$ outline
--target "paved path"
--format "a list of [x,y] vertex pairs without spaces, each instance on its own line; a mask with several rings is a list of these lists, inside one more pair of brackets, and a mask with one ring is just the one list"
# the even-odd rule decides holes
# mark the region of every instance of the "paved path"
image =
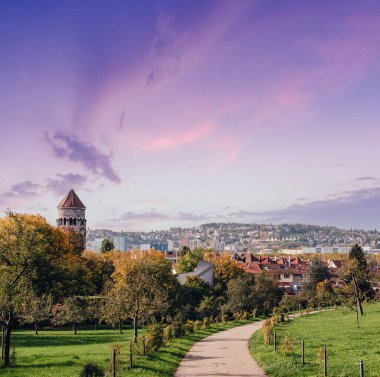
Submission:
[[222,377],[226,376],[237,377],[262,377],[266,375],[253,359],[248,350],[248,341],[253,332],[261,328],[263,321],[259,321],[250,324],[237,327],[214,334],[200,341],[193,346],[181,362],[177,371],[174,377],[199,377],[218,376]]

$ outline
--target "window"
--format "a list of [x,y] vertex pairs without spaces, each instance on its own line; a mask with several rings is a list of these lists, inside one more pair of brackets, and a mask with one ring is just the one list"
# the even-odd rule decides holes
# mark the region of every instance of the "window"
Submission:
[[290,278],[290,274],[284,274],[284,278]]

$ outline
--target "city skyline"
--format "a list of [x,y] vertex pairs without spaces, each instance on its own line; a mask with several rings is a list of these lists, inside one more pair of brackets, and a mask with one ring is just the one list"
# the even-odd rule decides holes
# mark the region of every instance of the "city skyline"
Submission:
[[165,229],[175,226],[188,227],[210,222],[304,223],[368,229],[380,228],[380,176],[377,171],[380,110],[380,4],[376,2],[249,1],[159,2],[146,1],[16,2],[0,4],[0,129],[0,164],[2,175],[0,186],[0,209],[42,214],[54,225],[57,204],[72,187],[86,206],[89,227],[117,230],[142,230]]

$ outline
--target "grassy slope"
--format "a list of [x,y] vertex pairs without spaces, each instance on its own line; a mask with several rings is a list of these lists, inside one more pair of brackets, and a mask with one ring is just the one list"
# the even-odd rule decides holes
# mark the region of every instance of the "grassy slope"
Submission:
[[131,375],[142,376],[173,376],[181,360],[194,343],[211,334],[239,325],[248,323],[248,321],[232,322],[227,325],[221,325],[189,335],[180,339],[174,339],[152,356],[135,358],[135,369],[128,370],[129,355],[128,357],[129,342],[132,338],[132,329],[124,330],[123,334],[110,330],[85,330],[79,331],[77,336],[73,336],[71,331],[62,331],[58,330],[42,331],[37,336],[31,331],[16,331],[13,335],[13,343],[16,348],[16,365],[11,369],[7,370],[0,368],[0,376],[25,377],[58,377],[77,377],[83,365],[88,362],[94,362],[109,370],[111,349],[110,345],[114,342],[118,342],[123,345],[118,375],[127,376]]
[[[258,362],[271,377],[282,377],[321,376],[321,366],[316,356],[320,347],[325,344],[327,348],[328,370],[328,376],[359,376],[359,361],[364,360],[365,377],[380,377],[380,303],[364,305],[365,316],[360,319],[360,329],[356,327],[355,313],[346,309],[335,310],[297,318],[293,321],[276,326],[278,343],[282,343],[285,335],[290,335],[295,349],[294,356],[284,357],[278,352],[273,352],[273,346],[264,346],[260,332],[254,333],[249,342],[250,352]],[[305,339],[305,351],[306,365],[301,365],[301,339]]]

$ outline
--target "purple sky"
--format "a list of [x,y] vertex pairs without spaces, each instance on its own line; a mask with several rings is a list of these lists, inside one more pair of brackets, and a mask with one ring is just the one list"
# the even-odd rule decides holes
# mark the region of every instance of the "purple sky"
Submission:
[[88,224],[91,228],[104,227],[116,230],[144,230],[193,225],[213,221],[264,222],[300,222],[348,227],[380,228],[380,177],[379,173],[380,111],[380,3],[376,1],[268,1],[196,1],[192,0],[170,1],[15,1],[0,1],[0,209],[43,214],[51,223],[55,220],[56,206],[69,188],[73,187],[87,207]]

